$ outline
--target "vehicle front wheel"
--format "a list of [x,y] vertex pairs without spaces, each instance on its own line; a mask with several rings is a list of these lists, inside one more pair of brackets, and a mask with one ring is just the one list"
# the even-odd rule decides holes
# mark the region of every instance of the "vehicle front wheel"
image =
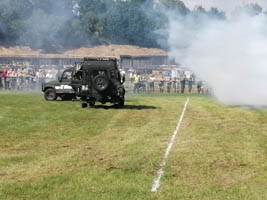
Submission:
[[55,90],[51,88],[50,88],[46,90],[45,91],[44,96],[47,101],[53,101],[57,99],[57,95]]
[[82,108],[87,108],[88,104],[86,102],[82,102],[81,105]]

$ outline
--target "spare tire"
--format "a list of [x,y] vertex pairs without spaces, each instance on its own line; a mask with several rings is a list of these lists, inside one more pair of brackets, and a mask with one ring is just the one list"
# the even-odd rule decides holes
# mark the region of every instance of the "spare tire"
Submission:
[[96,90],[101,92],[107,89],[109,85],[109,82],[106,76],[102,75],[97,75],[93,80],[93,85]]

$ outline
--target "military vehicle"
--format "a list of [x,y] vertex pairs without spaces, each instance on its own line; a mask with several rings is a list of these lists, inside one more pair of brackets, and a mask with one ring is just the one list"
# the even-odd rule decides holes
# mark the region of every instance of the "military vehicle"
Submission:
[[57,99],[57,97],[59,97],[63,100],[71,100],[76,98],[76,94],[71,85],[71,82],[73,78],[73,74],[75,73],[75,67],[73,67],[68,69],[67,69],[63,72],[61,77],[58,78],[58,81],[53,81],[45,83],[42,84],[42,90],[44,93],[44,98],[49,101],[53,101]]
[[84,61],[78,63],[75,67],[75,72],[71,81],[71,85],[76,94],[76,96],[80,97],[81,105],[84,108],[89,106],[92,107],[94,106],[96,101],[100,102],[103,104],[109,102],[113,104],[117,107],[121,107],[124,106],[124,100],[125,90],[123,85],[124,79],[121,75],[118,66],[118,62],[116,58],[84,58]]

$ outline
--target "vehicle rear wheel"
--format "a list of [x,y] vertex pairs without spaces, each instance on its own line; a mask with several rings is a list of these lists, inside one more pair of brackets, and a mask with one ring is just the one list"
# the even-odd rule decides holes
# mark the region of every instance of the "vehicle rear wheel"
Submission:
[[114,104],[114,107],[117,108],[122,108],[124,105],[124,98],[120,98],[119,101]]
[[47,101],[53,101],[57,99],[57,95],[55,89],[50,88],[46,90],[45,91],[44,96]]
[[83,108],[87,108],[88,106],[89,105],[85,102],[81,102],[81,107]]
[[93,80],[93,84],[95,89],[101,92],[107,89],[109,84],[107,77],[103,75],[97,75]]

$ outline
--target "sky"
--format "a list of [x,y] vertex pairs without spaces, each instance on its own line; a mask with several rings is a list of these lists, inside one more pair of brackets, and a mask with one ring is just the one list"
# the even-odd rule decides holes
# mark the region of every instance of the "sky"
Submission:
[[229,14],[233,11],[235,7],[242,5],[242,4],[255,3],[259,4],[264,10],[267,10],[267,0],[183,0],[186,6],[192,9],[193,8],[197,5],[201,5],[205,8],[216,7],[219,9],[226,11],[227,14]]

